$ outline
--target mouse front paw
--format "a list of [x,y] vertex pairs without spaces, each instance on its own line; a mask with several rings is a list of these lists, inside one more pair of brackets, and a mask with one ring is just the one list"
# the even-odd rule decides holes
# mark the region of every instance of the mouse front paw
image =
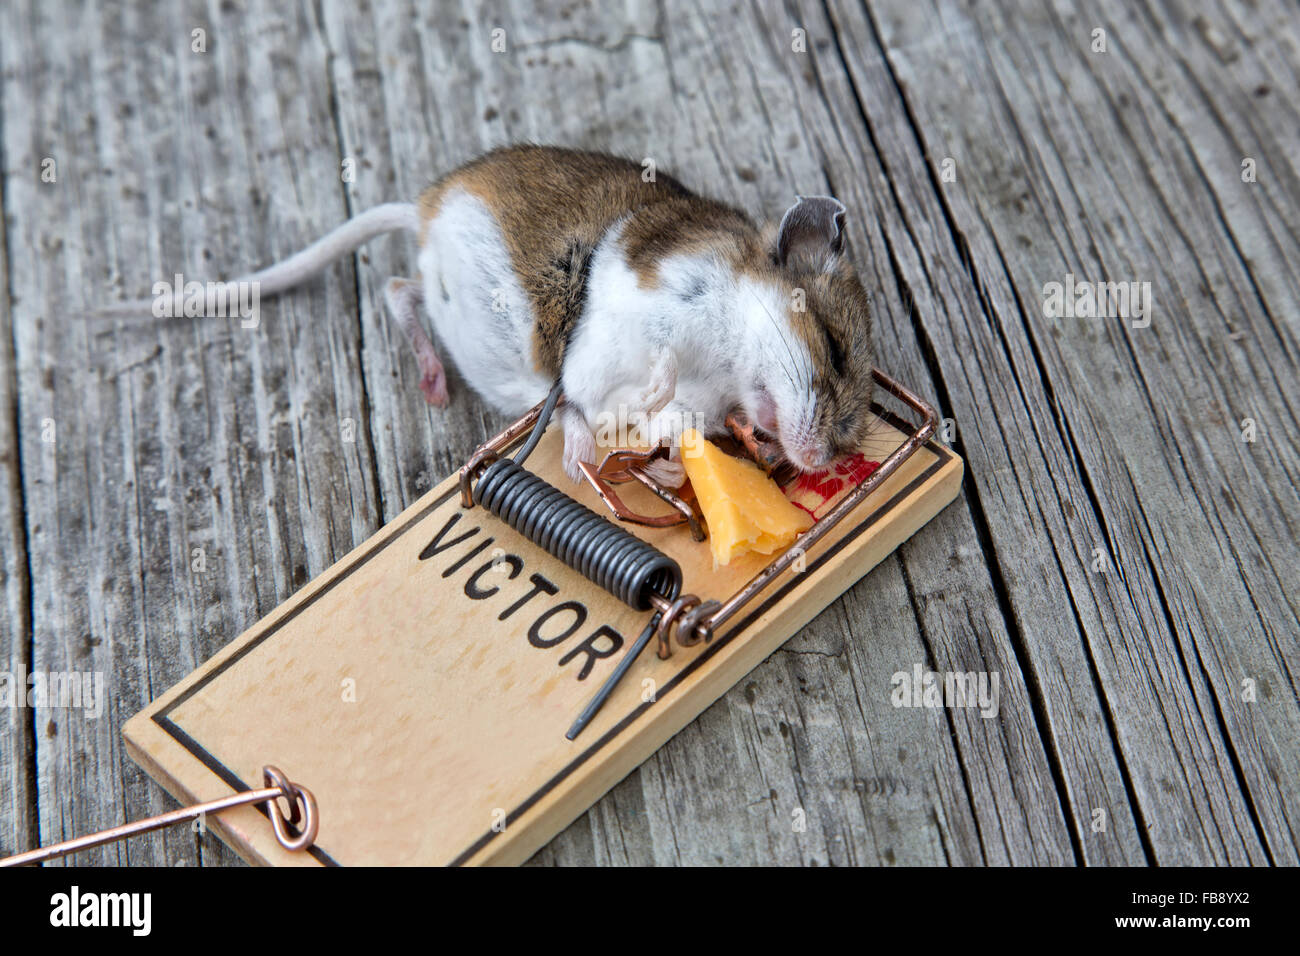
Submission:
[[579,424],[573,424],[566,420],[564,449],[562,459],[563,468],[567,476],[575,483],[582,483],[585,479],[579,467],[579,462],[594,462],[597,451],[595,439],[590,430]]

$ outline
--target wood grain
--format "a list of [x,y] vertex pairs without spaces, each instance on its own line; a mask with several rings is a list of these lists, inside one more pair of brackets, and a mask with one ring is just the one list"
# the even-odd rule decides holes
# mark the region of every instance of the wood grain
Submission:
[[[8,280],[8,252],[5,237],[0,231],[0,288],[6,291],[0,299],[0,610],[0,671],[11,701],[26,700],[25,675],[31,670],[30,597],[25,522],[18,437],[20,416],[17,404],[15,361],[13,347],[10,286]],[[32,846],[37,836],[33,710],[15,705],[5,709],[0,724],[0,854]]]
[[[797,192],[833,192],[850,206],[849,248],[877,302],[879,364],[941,405],[969,474],[962,497],[540,852],[534,864],[1298,863],[1300,772],[1297,358],[1300,18],[1283,2],[1190,4],[851,3],[599,5],[565,0],[413,6],[399,0],[98,5],[31,1],[0,6],[0,137],[5,258],[0,351],[0,661],[106,674],[110,706],[98,721],[62,710],[13,711],[0,720],[0,848],[55,840],[171,805],[123,754],[119,724],[431,488],[501,423],[451,370],[452,407],[425,407],[414,362],[381,308],[382,281],[414,266],[404,239],[381,239],[285,300],[265,303],[257,330],[218,321],[93,325],[80,317],[99,298],[138,296],[177,271],[202,279],[273,261],[373,203],[411,197],[438,174],[492,145],[523,139],[618,150],[762,216],[779,215]],[[1000,673],[1005,696],[999,721],[890,707],[888,675],[912,665]],[[1066,277],[1151,282],[1152,325],[1043,316],[1043,286]],[[236,863],[220,842],[179,832],[85,854],[84,862]],[[825,824],[794,837],[787,821],[796,804]],[[58,183],[40,181],[44,158],[57,160]],[[207,52],[191,52],[193,29],[207,30]],[[1095,28],[1107,30],[1107,53],[1091,52]]]
[[[157,811],[169,803],[125,757],[118,730],[125,719],[379,526],[375,466],[365,421],[353,284],[343,268],[294,298],[265,305],[259,329],[213,320],[146,326],[94,324],[81,314],[104,297],[137,297],[177,271],[201,278],[280,258],[345,216],[328,108],[324,46],[314,37],[310,11],[162,6],[150,12],[127,2],[81,13],[44,3],[6,9],[4,33],[6,202],[22,452],[33,582],[34,667],[50,670],[85,669],[108,674],[109,707],[98,721],[73,713],[37,713],[40,839],[49,842]],[[196,862],[197,842],[182,830],[88,853],[86,862]],[[36,175],[46,154],[58,161],[58,183],[42,184]],[[191,29],[207,29],[207,53],[191,52]],[[41,443],[40,422],[52,418],[58,441]],[[65,42],[58,39],[72,21],[82,24]]]
[[[1294,161],[1270,140],[1218,143],[1224,167],[1206,172],[1165,101],[1184,102],[1195,91],[1187,71],[1143,78],[1140,68],[1185,56],[1197,39],[1190,13],[1173,8],[1167,37],[1115,9],[1088,9],[1068,17],[1049,9],[981,10],[979,17],[918,6],[880,16],[874,25],[908,105],[907,124],[931,159],[957,156],[958,181],[940,188],[956,254],[963,255],[986,308],[978,336],[1008,357],[1002,377],[1039,401],[1037,444],[1059,444],[1062,463],[1051,475],[1076,474],[1055,496],[1074,543],[1057,551],[1126,770],[1153,852],[1160,862],[1295,862],[1296,788],[1276,782],[1300,779],[1300,711],[1294,694],[1295,594],[1277,568],[1296,566],[1295,510],[1286,506],[1296,467],[1295,419],[1282,382],[1295,381],[1294,332],[1273,318],[1285,312],[1289,282],[1273,280],[1293,243],[1250,246],[1267,228],[1269,194],[1262,190],[1233,207],[1242,227],[1217,210],[1214,189],[1244,193],[1239,157],[1258,150],[1271,169]],[[1042,286],[1067,274],[1150,281],[1157,309],[1149,329],[1127,328],[1121,320],[1044,320]],[[1251,407],[1270,407],[1268,447],[1242,442],[1240,420]],[[959,348],[935,322],[935,354],[948,382],[957,382]],[[1110,53],[1090,53],[1090,29],[1100,22],[1110,26]],[[1001,554],[1018,550],[1024,532],[993,530]],[[1113,571],[1093,575],[1089,553],[1101,547]],[[1021,580],[1036,570],[1009,557],[1008,580]],[[1225,81],[1238,111],[1255,95]],[[1280,301],[1275,306],[1257,292],[1251,276],[1267,282]],[[941,54],[929,43],[937,24],[951,46]],[[990,510],[999,522],[1018,510],[1001,502]],[[1258,686],[1256,702],[1243,702],[1243,679]],[[1030,653],[1051,653],[1027,627]],[[987,484],[997,471],[971,467]],[[975,419],[979,406],[971,404],[958,421]],[[1013,446],[1016,465],[1032,457]],[[1214,56],[1198,71],[1214,75]]]

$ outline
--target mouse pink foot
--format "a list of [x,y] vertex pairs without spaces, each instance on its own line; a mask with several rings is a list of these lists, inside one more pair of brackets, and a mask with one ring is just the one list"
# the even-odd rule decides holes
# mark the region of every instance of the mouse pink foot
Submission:
[[445,408],[449,403],[449,396],[445,371],[437,355],[431,351],[427,357],[422,355],[418,357],[422,375],[419,387],[424,396],[427,403],[436,407]]
[[390,311],[401,327],[414,353],[422,375],[419,387],[429,405],[441,408],[448,406],[449,398],[445,371],[431,340],[423,328],[420,319],[420,312],[423,302],[423,293],[418,282],[409,279],[391,278],[385,287],[385,299]]

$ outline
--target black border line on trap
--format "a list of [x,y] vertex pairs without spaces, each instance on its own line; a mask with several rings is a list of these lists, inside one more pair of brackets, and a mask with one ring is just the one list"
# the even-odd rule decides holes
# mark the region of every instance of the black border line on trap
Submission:
[[[428,504],[380,542],[361,555],[327,583],[256,636],[151,717],[154,723],[233,790],[253,789],[171,719],[170,714],[352,574],[460,492],[458,485]],[[951,451],[937,442],[927,441],[922,447],[936,455],[936,461],[820,555],[802,574],[793,576],[740,621],[713,641],[665,684],[656,695],[656,703],[776,603],[782,600],[805,578],[889,512],[953,458]],[[654,705],[643,702],[504,817],[506,825],[519,818]],[[490,830],[449,863],[457,867],[469,861],[504,830]],[[875,406],[882,419],[906,436],[917,428],[885,408]],[[306,851],[324,866],[342,865],[317,844]],[[257,809],[266,816],[266,808],[257,804]]]

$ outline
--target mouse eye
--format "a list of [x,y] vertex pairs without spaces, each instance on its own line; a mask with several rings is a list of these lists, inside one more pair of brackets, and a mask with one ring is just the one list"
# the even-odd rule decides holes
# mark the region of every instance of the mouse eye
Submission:
[[825,338],[831,367],[833,372],[838,376],[843,376],[845,369],[845,351],[841,344],[828,328],[823,324],[822,331]]

